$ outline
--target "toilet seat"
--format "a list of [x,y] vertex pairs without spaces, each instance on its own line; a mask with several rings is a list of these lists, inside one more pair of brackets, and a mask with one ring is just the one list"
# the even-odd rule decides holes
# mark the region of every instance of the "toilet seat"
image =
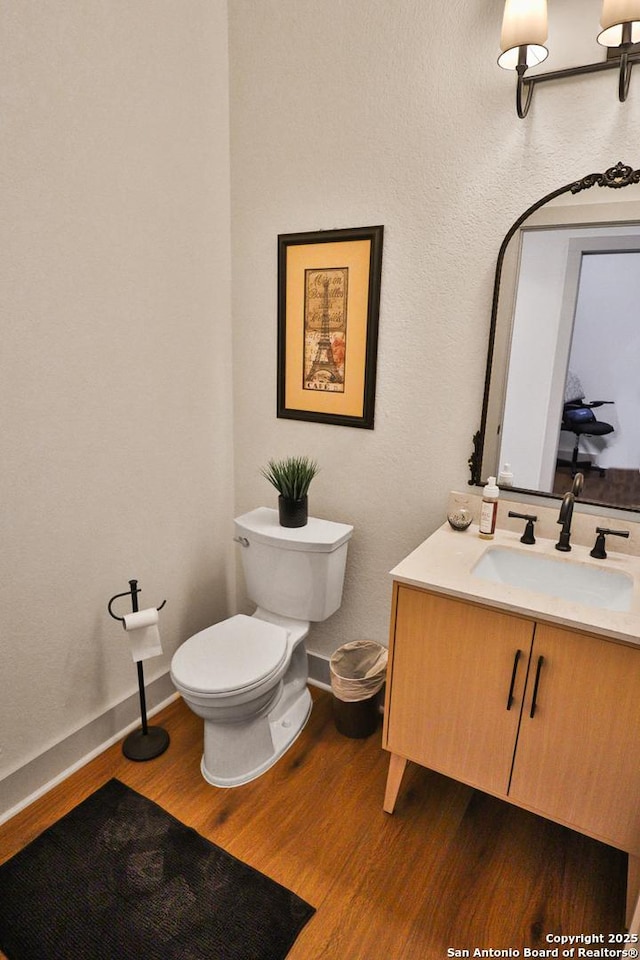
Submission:
[[208,696],[228,696],[239,691],[249,691],[269,681],[286,661],[289,635],[286,629],[276,624],[243,615],[237,615],[200,631],[183,644],[172,658],[171,671],[174,681],[187,692]]

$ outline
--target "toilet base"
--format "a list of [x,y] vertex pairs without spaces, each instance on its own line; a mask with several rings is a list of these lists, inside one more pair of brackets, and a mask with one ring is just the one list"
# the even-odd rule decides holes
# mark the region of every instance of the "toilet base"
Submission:
[[310,715],[312,706],[311,696],[306,685],[293,696],[280,696],[268,712],[248,723],[227,724],[213,723],[205,720],[204,731],[204,751],[201,763],[201,773],[205,780],[212,785],[224,788],[239,786],[258,778],[279,760],[301,733]]

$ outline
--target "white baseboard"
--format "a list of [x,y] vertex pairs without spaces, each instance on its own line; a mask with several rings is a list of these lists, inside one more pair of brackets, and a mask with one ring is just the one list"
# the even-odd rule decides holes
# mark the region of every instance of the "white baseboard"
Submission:
[[315,653],[308,653],[309,683],[321,689],[331,692],[329,657]]
[[[140,713],[139,694],[137,692],[124,700],[10,774],[0,782],[0,825],[8,820],[120,739],[140,726]],[[167,672],[144,686],[148,717],[152,717],[178,696]]]

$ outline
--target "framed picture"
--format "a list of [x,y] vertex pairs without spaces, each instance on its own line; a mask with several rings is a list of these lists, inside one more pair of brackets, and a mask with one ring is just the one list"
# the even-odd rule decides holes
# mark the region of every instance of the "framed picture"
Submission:
[[278,236],[278,417],[373,429],[383,231],[383,226],[367,227],[282,235]]

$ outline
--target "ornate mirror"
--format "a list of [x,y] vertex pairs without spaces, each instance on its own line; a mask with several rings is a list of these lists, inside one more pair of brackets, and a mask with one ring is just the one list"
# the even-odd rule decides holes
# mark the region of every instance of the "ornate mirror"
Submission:
[[512,473],[511,487],[522,492],[559,496],[571,487],[571,476],[578,470],[586,476],[582,501],[640,512],[640,171],[620,163],[602,173],[593,173],[555,190],[530,206],[513,224],[501,245],[497,263],[481,427],[474,439],[470,484],[483,484],[489,476]]

